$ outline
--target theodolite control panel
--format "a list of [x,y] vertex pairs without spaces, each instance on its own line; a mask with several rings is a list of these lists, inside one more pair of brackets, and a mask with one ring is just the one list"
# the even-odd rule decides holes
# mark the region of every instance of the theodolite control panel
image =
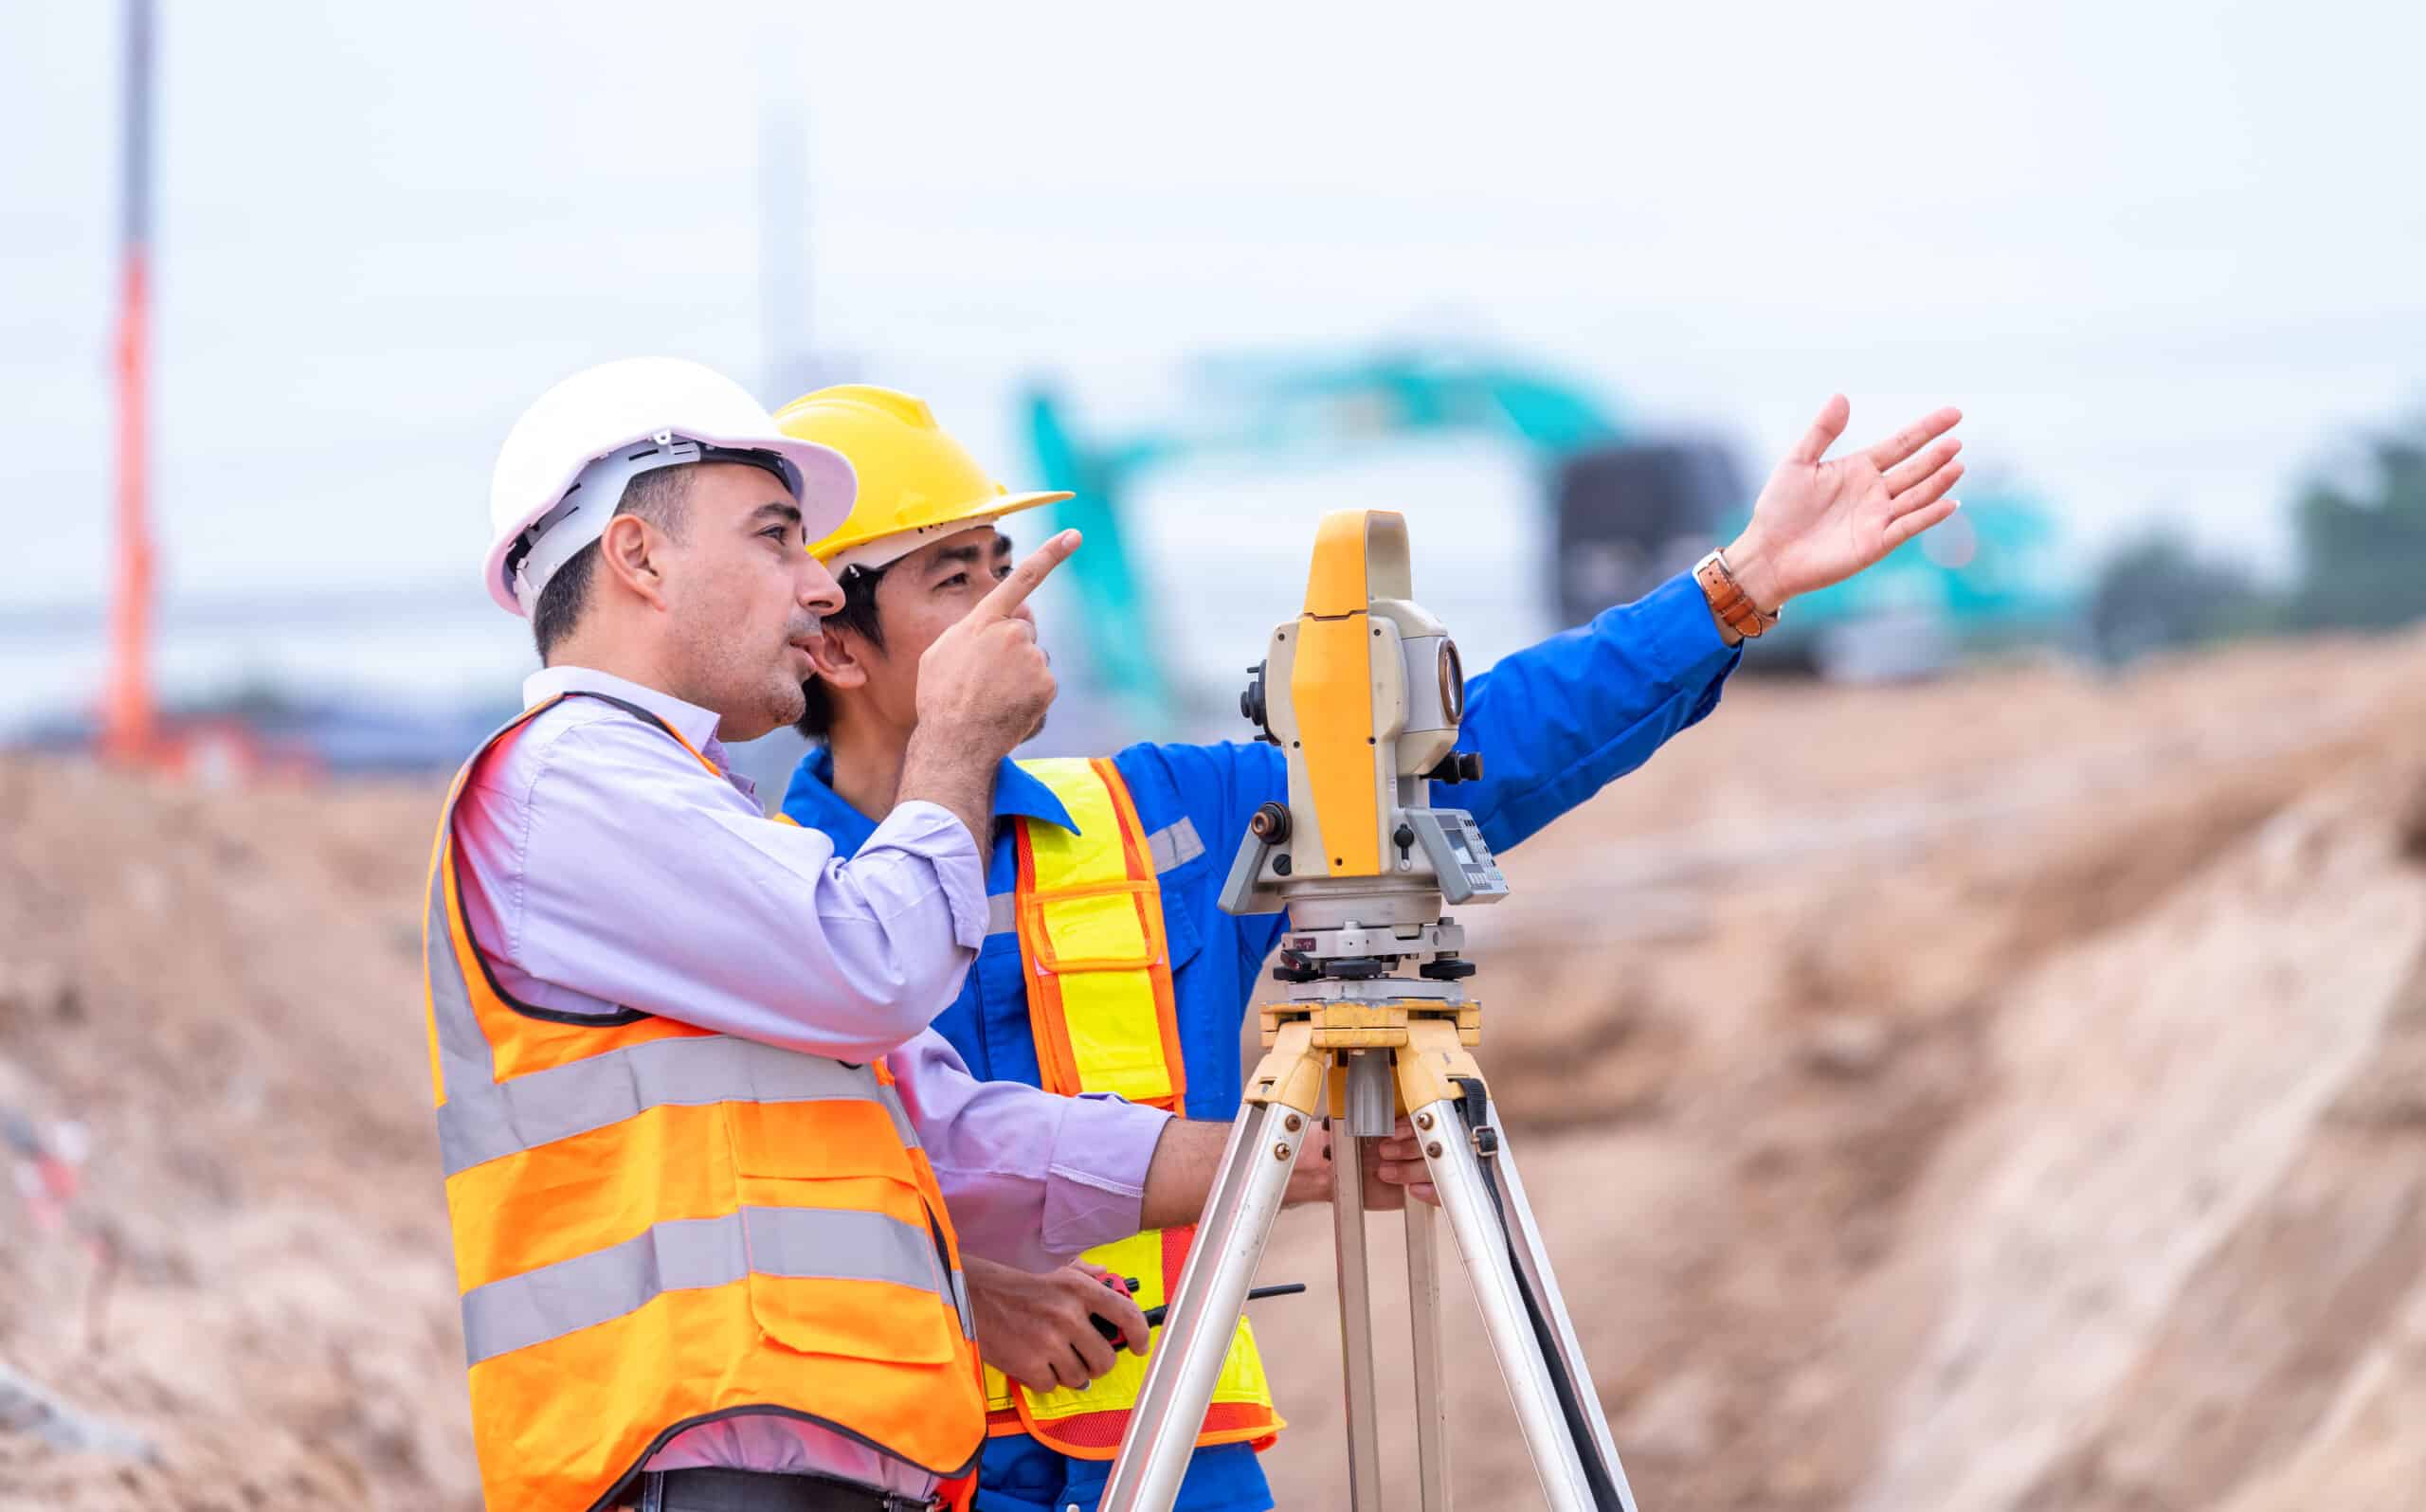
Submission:
[[1405,830],[1411,833],[1411,844],[1401,844],[1402,855],[1419,849],[1432,865],[1444,904],[1455,905],[1506,895],[1508,885],[1470,812],[1458,809],[1408,809],[1402,811]]

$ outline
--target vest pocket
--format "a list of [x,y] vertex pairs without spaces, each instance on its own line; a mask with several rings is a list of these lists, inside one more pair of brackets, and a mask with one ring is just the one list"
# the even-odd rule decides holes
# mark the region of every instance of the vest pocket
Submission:
[[950,1285],[909,1158],[880,1104],[851,1101],[725,1105],[748,1256],[747,1288],[753,1320],[768,1340],[800,1353],[913,1364],[941,1364],[954,1359],[959,1329]]
[[[872,1280],[768,1274],[757,1256],[758,1233],[752,1233],[753,1260],[747,1284],[752,1318],[767,1340],[798,1353],[911,1364],[942,1365],[954,1359],[954,1327],[948,1304],[926,1287]],[[764,1219],[750,1226],[764,1232]]]

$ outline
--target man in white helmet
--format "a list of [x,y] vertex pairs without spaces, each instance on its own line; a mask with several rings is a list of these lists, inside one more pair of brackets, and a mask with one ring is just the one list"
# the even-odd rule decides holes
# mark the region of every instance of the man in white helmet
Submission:
[[[530,619],[545,666],[525,682],[527,710],[472,756],[451,792],[433,855],[425,940],[430,1040],[482,1485],[492,1508],[878,1509],[925,1505],[964,1489],[987,1429],[960,1248],[1034,1270],[1143,1228],[1189,1221],[1200,1208],[1228,1129],[1112,1098],[1072,1099],[975,1078],[927,1022],[952,1000],[987,928],[982,859],[998,765],[1040,722],[1055,690],[1023,599],[1078,543],[1066,531],[1025,561],[929,652],[896,802],[847,862],[827,835],[768,819],[723,750],[800,717],[811,642],[842,594],[806,544],[841,525],[855,496],[852,467],[831,448],[788,438],[743,389],[697,364],[652,357],[592,368],[550,389],[516,424],[496,465],[486,585],[502,607]],[[1088,1304],[1138,1348],[1149,1337],[1137,1307],[1109,1289]],[[1300,1164],[1299,1197],[1328,1190],[1325,1151]]]

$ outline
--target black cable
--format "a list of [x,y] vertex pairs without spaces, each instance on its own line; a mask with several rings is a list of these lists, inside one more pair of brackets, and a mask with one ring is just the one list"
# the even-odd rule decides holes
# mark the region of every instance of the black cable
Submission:
[[1498,1130],[1490,1121],[1488,1091],[1479,1078],[1453,1077],[1464,1095],[1459,1100],[1458,1116],[1471,1139],[1478,1130],[1484,1137],[1476,1164],[1501,1227],[1513,1276],[1534,1336],[1544,1357],[1563,1416],[1600,1512],[1631,1512],[1631,1503],[1619,1489],[1616,1477],[1602,1456],[1600,1443],[1574,1376],[1548,1318],[1546,1300],[1536,1294],[1517,1248],[1516,1233],[1509,1220],[1506,1197],[1495,1176],[1493,1158],[1498,1143]]
[[[1254,1301],[1303,1293],[1308,1288],[1304,1283],[1287,1283],[1254,1288],[1247,1293],[1244,1301]],[[1108,1341],[1113,1342],[1116,1348],[1126,1348],[1126,1339],[1116,1325],[1098,1313],[1092,1320],[1098,1333]],[[1161,1327],[1166,1321],[1170,1305],[1165,1304],[1142,1311],[1149,1328]],[[1128,1282],[1129,1291],[1133,1292],[1137,1284],[1134,1279],[1125,1278]]]

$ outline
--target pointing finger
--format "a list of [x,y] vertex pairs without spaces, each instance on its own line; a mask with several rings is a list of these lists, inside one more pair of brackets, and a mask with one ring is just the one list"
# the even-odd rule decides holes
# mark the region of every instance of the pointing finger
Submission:
[[1843,395],[1838,394],[1828,400],[1807,432],[1788,455],[1788,461],[1805,464],[1816,464],[1841,435],[1850,418],[1850,403]]
[[1961,410],[1948,406],[1930,413],[1891,438],[1869,448],[1865,455],[1883,473],[1910,457],[1930,441],[1953,427],[1962,418]]
[[1074,529],[1060,531],[1019,563],[1005,579],[986,596],[971,613],[971,619],[1001,619],[1009,618],[1054,568],[1073,553],[1080,543],[1080,533]]

